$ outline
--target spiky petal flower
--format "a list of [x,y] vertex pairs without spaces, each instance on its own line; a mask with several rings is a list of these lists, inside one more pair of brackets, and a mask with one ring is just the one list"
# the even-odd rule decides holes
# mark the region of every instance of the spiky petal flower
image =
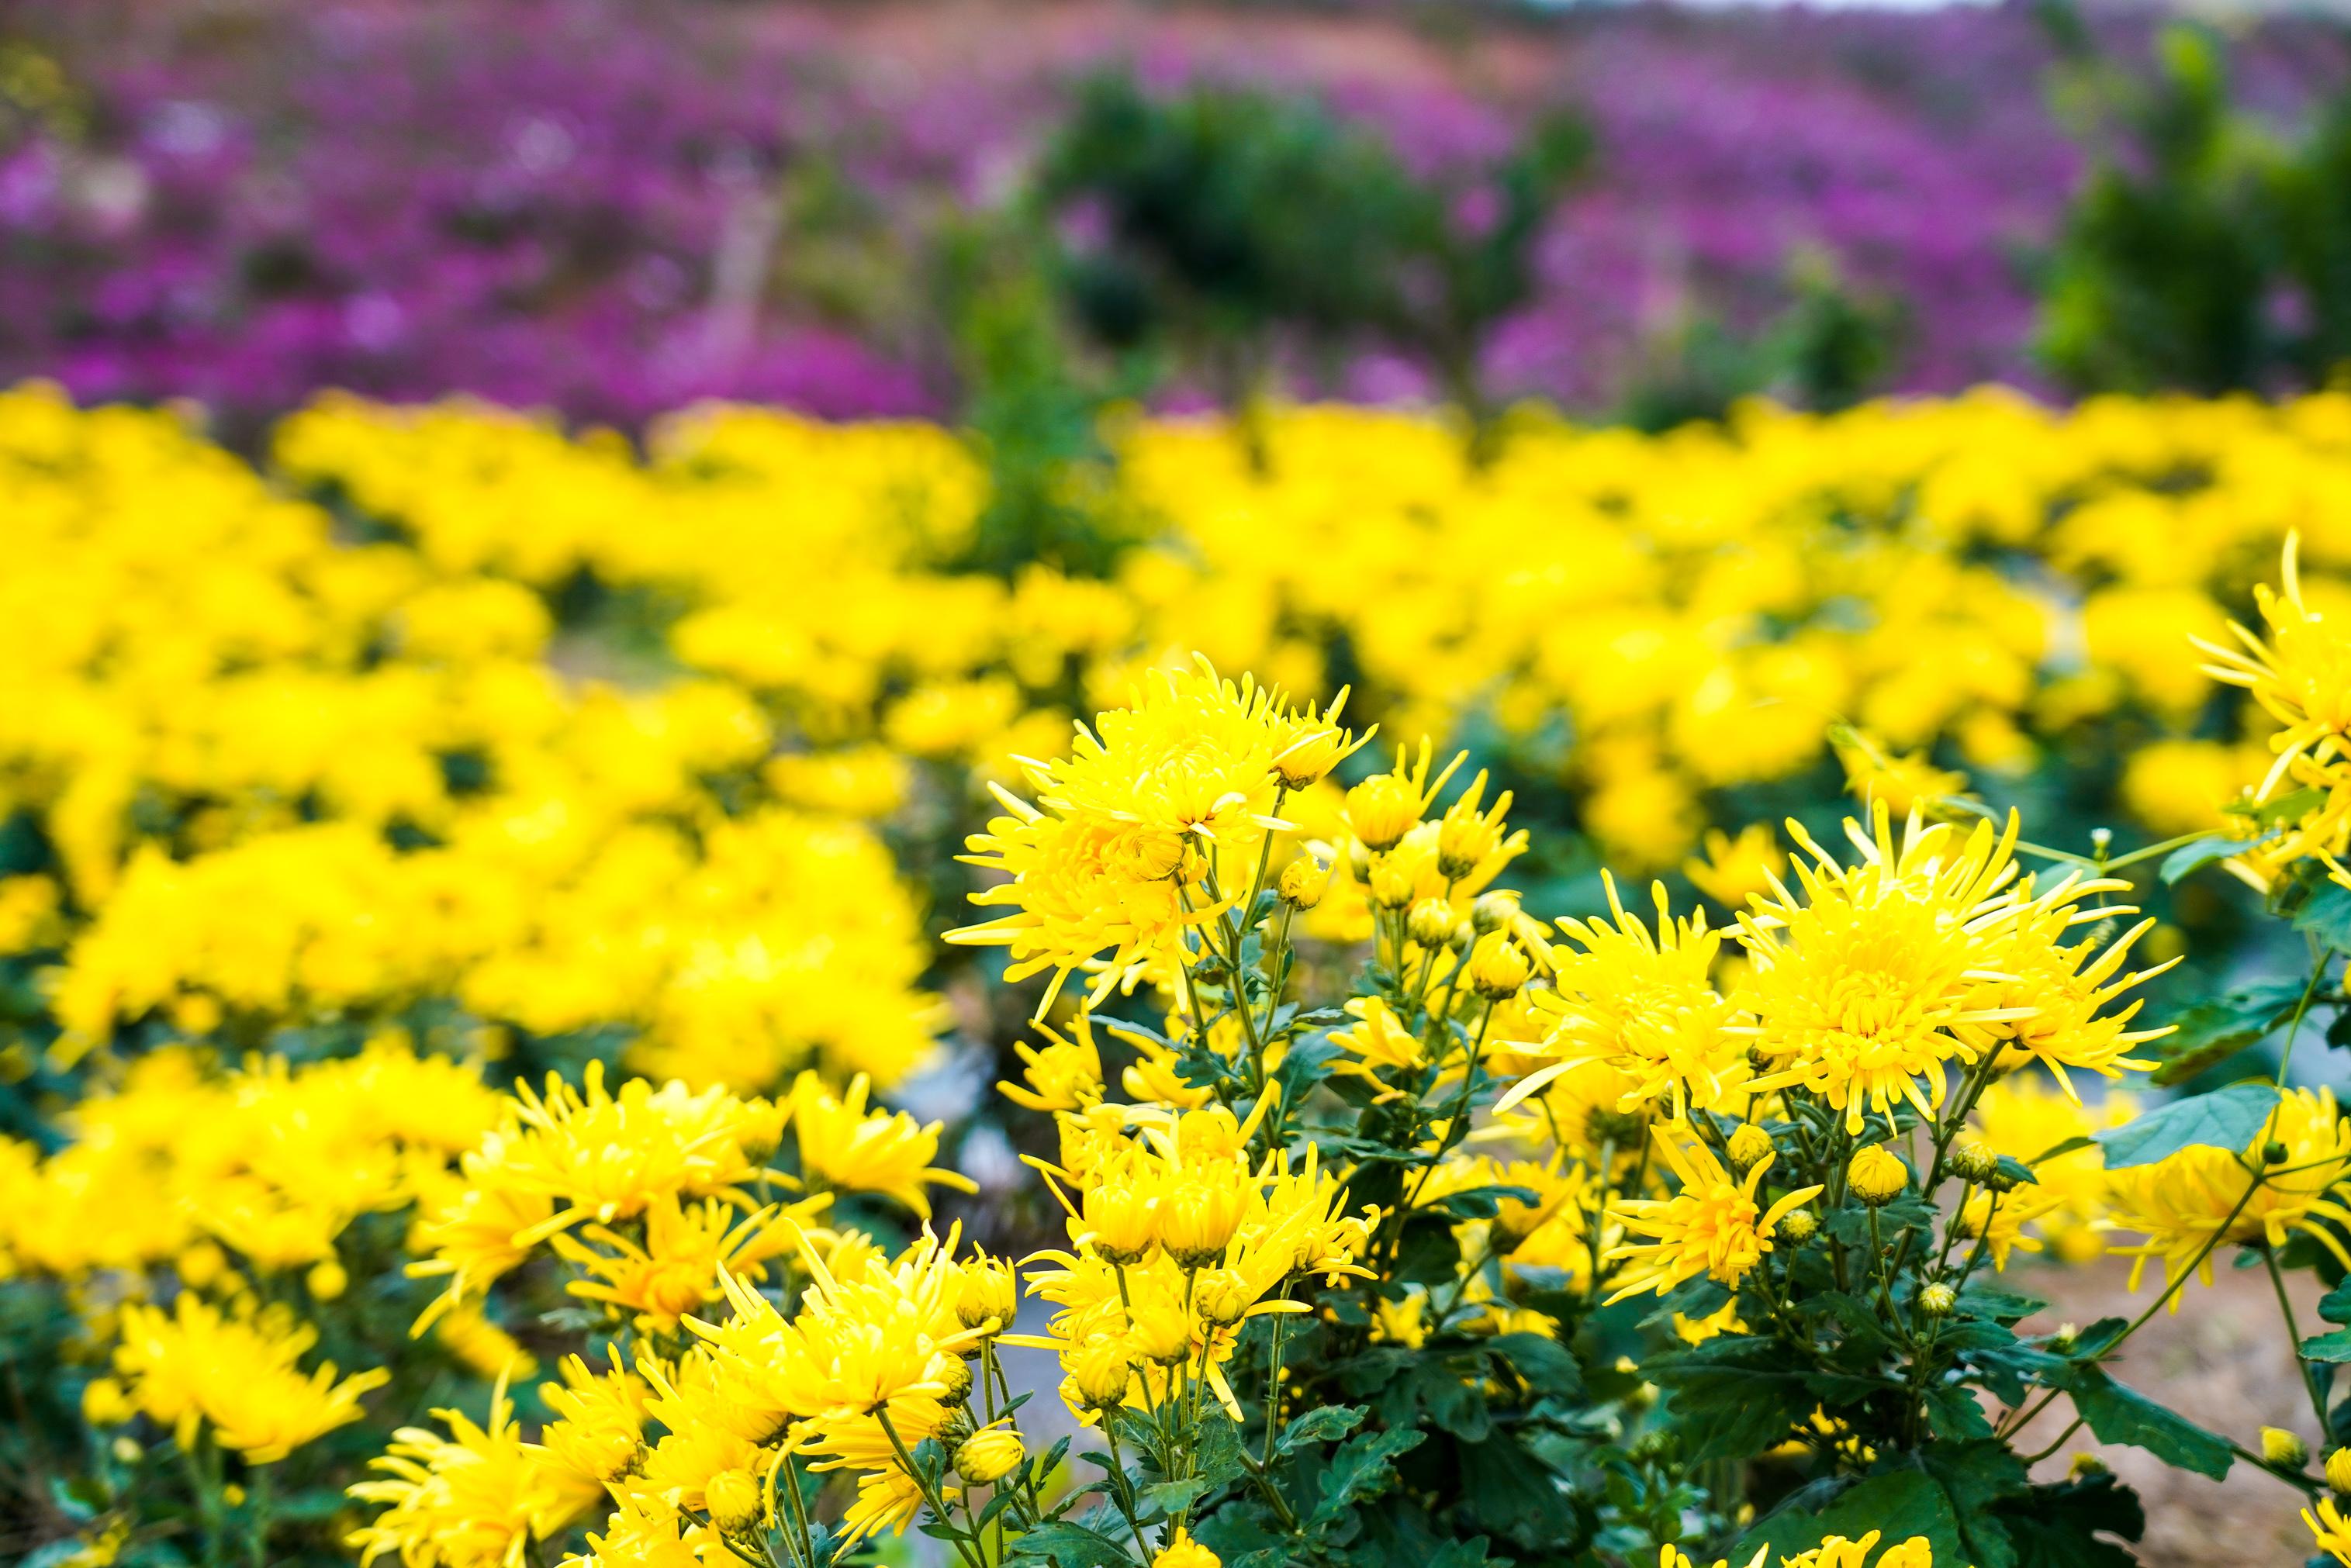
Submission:
[[1649,1291],[1661,1295],[1702,1274],[1724,1285],[1736,1285],[1771,1248],[1771,1239],[1782,1217],[1815,1197],[1823,1189],[1817,1185],[1790,1192],[1764,1208],[1756,1193],[1774,1161],[1768,1155],[1750,1169],[1743,1180],[1733,1178],[1704,1145],[1684,1145],[1665,1127],[1652,1129],[1658,1151],[1680,1186],[1670,1198],[1625,1200],[1613,1211],[1628,1232],[1650,1240],[1625,1243],[1610,1250],[1609,1259],[1632,1263],[1611,1301]]

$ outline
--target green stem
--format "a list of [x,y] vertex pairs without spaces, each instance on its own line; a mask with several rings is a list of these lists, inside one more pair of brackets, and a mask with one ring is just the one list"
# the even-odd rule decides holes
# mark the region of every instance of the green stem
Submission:
[[2303,1341],[2273,1249],[2264,1244],[2261,1250],[2289,1337],[2289,1344],[2294,1347],[2297,1374],[2311,1402],[2323,1443],[2329,1428],[2328,1417],[2324,1398],[2306,1362],[2302,1359],[2298,1350]]
[[875,1407],[874,1413],[905,1473],[915,1481],[934,1516],[949,1533],[960,1554],[972,1568],[986,1568],[983,1554],[971,1544],[964,1532],[956,1526],[951,1513],[930,1479],[925,1476],[896,1430],[885,1405]]

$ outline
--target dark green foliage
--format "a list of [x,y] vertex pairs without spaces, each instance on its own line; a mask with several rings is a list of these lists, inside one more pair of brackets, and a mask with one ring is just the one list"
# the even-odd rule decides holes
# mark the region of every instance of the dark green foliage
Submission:
[[2071,59],[2061,76],[2061,106],[2073,111],[2093,152],[2093,166],[2070,211],[2043,283],[2042,354],[2059,377],[2076,391],[2277,392],[2325,384],[2351,354],[2351,91],[2321,106],[2314,124],[2295,133],[2265,126],[2234,105],[2223,47],[2210,31],[2180,24],[2160,33],[2152,70],[2141,76],[2095,57],[2078,27],[2062,36]]

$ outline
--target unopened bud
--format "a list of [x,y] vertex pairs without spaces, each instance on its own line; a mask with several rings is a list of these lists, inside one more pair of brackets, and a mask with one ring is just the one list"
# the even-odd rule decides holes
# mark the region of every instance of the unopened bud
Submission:
[[1434,948],[1447,945],[1456,922],[1452,907],[1442,898],[1424,898],[1412,905],[1406,920],[1406,931],[1411,940],[1424,947]]
[[1741,1124],[1729,1138],[1727,1145],[1728,1157],[1734,1172],[1743,1177],[1752,1168],[1774,1154],[1775,1146],[1770,1134],[1754,1122]]
[[1311,857],[1301,856],[1286,865],[1278,879],[1277,889],[1280,897],[1293,908],[1303,911],[1316,908],[1327,891],[1331,872]]
[[1818,1230],[1818,1221],[1809,1210],[1798,1208],[1782,1217],[1776,1228],[1777,1236],[1799,1246],[1812,1238]]
[[1481,935],[1506,928],[1512,923],[1519,912],[1519,904],[1516,894],[1497,891],[1482,894],[1473,902],[1470,920],[1477,932]]
[[1532,974],[1532,962],[1522,948],[1499,930],[1480,937],[1465,960],[1466,976],[1473,988],[1489,1001],[1503,1001],[1515,995]]
[[2262,1428],[2261,1434],[2262,1453],[2265,1462],[2275,1468],[2299,1470],[2307,1464],[2309,1455],[2306,1444],[2297,1434],[2285,1429],[2271,1427]]
[[2338,1448],[2327,1456],[2325,1468],[2328,1485],[2338,1493],[2351,1494],[2351,1448]]
[[1997,1170],[1998,1156],[1989,1145],[1978,1139],[1964,1139],[1953,1148],[1948,1158],[1948,1164],[1952,1172],[1967,1182],[1982,1183]]
[[1395,910],[1404,909],[1414,902],[1416,892],[1414,878],[1394,865],[1381,864],[1372,870],[1369,884],[1369,895],[1373,904],[1383,909]]
[[992,1428],[974,1434],[953,1451],[953,1464],[964,1480],[974,1485],[988,1485],[1013,1472],[1026,1454],[1019,1434],[1004,1428]]
[[722,1531],[745,1531],[758,1523],[764,1512],[759,1481],[744,1469],[726,1469],[712,1476],[705,1486],[705,1502],[712,1522]]
[[1857,1201],[1870,1207],[1879,1207],[1893,1200],[1908,1186],[1910,1174],[1899,1156],[1882,1145],[1870,1145],[1857,1151],[1847,1166],[1847,1188]]
[[2274,1166],[2283,1164],[2290,1158],[2290,1150],[2283,1142],[2273,1140],[2263,1145],[2262,1156],[2265,1165]]
[[1930,1318],[1941,1318],[1949,1315],[1956,1306],[1957,1293],[1949,1284],[1938,1282],[1927,1285],[1918,1294],[1917,1304],[1922,1313]]

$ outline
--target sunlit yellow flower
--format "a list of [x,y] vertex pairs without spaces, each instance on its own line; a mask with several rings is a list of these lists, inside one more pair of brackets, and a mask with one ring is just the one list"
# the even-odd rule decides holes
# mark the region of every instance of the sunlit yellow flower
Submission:
[[360,1500],[384,1505],[381,1512],[346,1538],[366,1563],[389,1553],[417,1568],[517,1568],[535,1542],[545,1542],[575,1521],[603,1496],[601,1487],[569,1470],[546,1463],[540,1452],[522,1441],[501,1379],[493,1394],[488,1426],[479,1426],[459,1410],[435,1410],[450,1436],[415,1427],[400,1428],[385,1455],[371,1462],[386,1479],[357,1482],[348,1491]]
[[[2111,1250],[2135,1259],[2129,1284],[2136,1289],[2148,1260],[2160,1258],[2168,1279],[2191,1267],[2206,1284],[2211,1283],[2211,1254],[2221,1243],[2277,1248],[2299,1232],[2343,1258],[2342,1245],[2324,1220],[2351,1224],[2351,1210],[2337,1199],[2351,1185],[2351,1131],[2339,1113],[2331,1088],[2281,1091],[2275,1111],[2244,1150],[2233,1151],[2200,1145],[2187,1146],[2158,1163],[2109,1173],[2112,1229],[2143,1234],[2144,1241]],[[2283,1159],[2268,1160],[2272,1144],[2283,1152]]]
[[925,1186],[943,1186],[967,1192],[977,1191],[976,1184],[961,1174],[931,1165],[938,1147],[940,1123],[919,1124],[907,1112],[866,1112],[871,1082],[862,1073],[852,1080],[845,1094],[836,1097],[812,1071],[795,1082],[787,1110],[797,1143],[804,1179],[817,1190],[870,1192],[893,1198],[926,1219],[931,1212]]
[[113,1364],[130,1403],[158,1422],[173,1428],[182,1446],[192,1446],[200,1425],[210,1428],[218,1441],[257,1464],[276,1460],[329,1431],[361,1418],[360,1396],[389,1382],[391,1373],[379,1367],[338,1380],[332,1363],[306,1375],[296,1364],[318,1341],[317,1330],[296,1322],[284,1307],[270,1308],[256,1316],[222,1311],[191,1293],[182,1293],[171,1312],[137,1301],[124,1304]]
[[1629,1264],[1610,1301],[1646,1291],[1665,1294],[1682,1282],[1702,1274],[1720,1283],[1735,1286],[1771,1249],[1771,1238],[1783,1216],[1815,1197],[1823,1188],[1814,1186],[1790,1192],[1765,1207],[1756,1200],[1757,1189],[1774,1162],[1767,1157],[1751,1168],[1743,1180],[1734,1180],[1703,1144],[1685,1145],[1674,1134],[1660,1126],[1652,1132],[1656,1149],[1680,1185],[1680,1191],[1665,1199],[1629,1199],[1616,1205],[1613,1213],[1633,1235],[1651,1239],[1621,1244],[1611,1250],[1608,1258]]

